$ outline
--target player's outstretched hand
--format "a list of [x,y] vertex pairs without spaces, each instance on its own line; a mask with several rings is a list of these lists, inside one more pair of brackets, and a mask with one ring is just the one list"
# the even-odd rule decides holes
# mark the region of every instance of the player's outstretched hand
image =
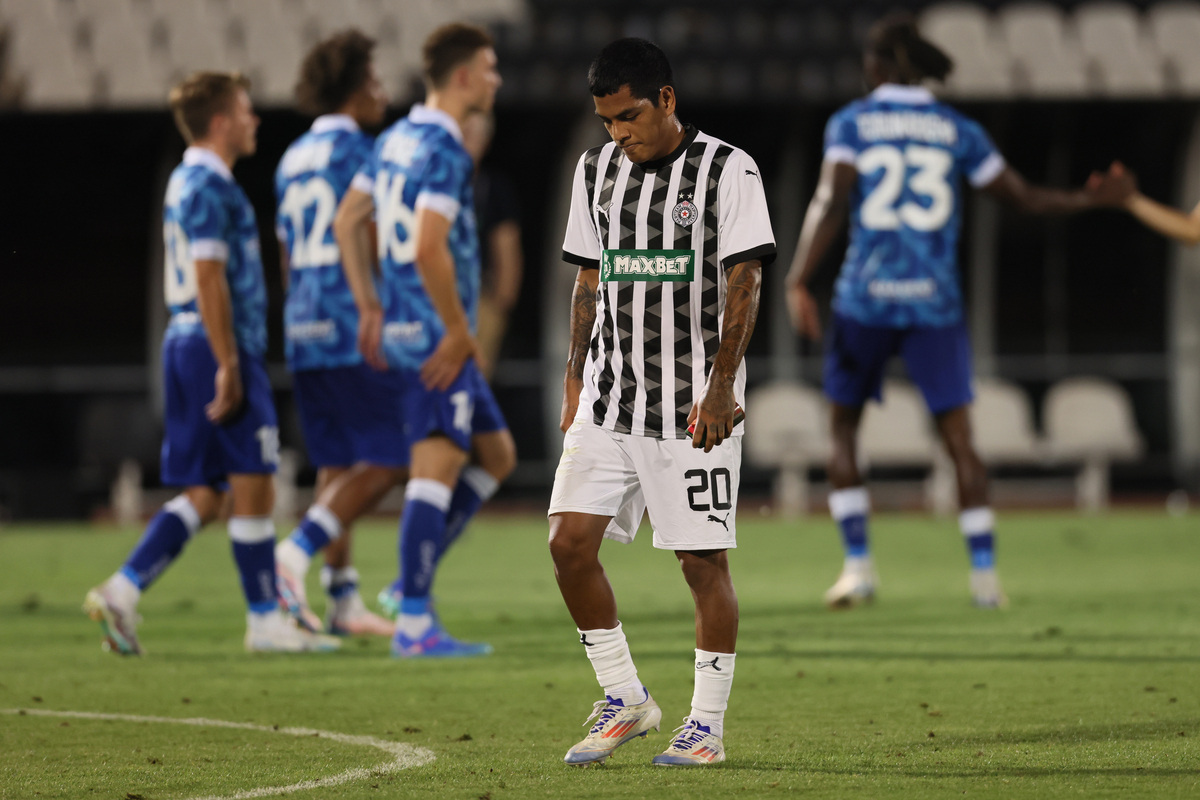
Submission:
[[1125,167],[1120,161],[1114,161],[1106,173],[1094,172],[1090,175],[1085,187],[1097,205],[1112,207],[1122,207],[1138,190],[1136,175]]
[[734,397],[732,385],[727,388],[715,388],[709,382],[703,389],[699,398],[692,408],[688,416],[689,428],[694,422],[694,431],[692,436],[693,448],[702,448],[708,453],[730,436],[734,423],[734,413],[737,406]]
[[364,310],[360,309],[357,347],[369,366],[377,370],[383,371],[388,368],[387,362],[382,350],[383,313],[381,307],[374,307]]
[[427,389],[445,391],[456,380],[467,360],[478,355],[478,346],[473,336],[465,331],[447,331],[432,354],[421,367],[421,380]]
[[243,399],[243,390],[239,368],[235,365],[218,366],[215,378],[215,397],[205,408],[207,418],[216,425],[222,423],[235,413],[241,406]]
[[801,285],[788,286],[787,295],[787,307],[793,327],[798,333],[814,341],[819,341],[821,337],[820,320],[816,302],[805,286]]

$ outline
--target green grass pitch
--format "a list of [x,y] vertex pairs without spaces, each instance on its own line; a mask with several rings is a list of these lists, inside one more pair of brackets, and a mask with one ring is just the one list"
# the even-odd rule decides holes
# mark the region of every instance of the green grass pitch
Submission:
[[[1000,613],[969,606],[965,550],[952,520],[880,515],[872,526],[882,584],[879,601],[870,608],[833,614],[819,604],[841,561],[834,527],[823,517],[793,524],[743,514],[732,564],[741,603],[740,655],[726,726],[727,762],[715,768],[677,772],[648,766],[688,709],[692,688],[692,610],[688,592],[671,554],[651,549],[648,532],[632,547],[607,543],[602,551],[641,676],[665,711],[663,732],[628,744],[603,769],[575,770],[560,763],[600,692],[555,587],[541,517],[484,517],[447,559],[436,587],[443,619],[456,635],[493,642],[497,652],[486,660],[394,662],[383,640],[350,640],[339,654],[253,657],[242,652],[243,608],[228,545],[219,525],[206,530],[142,601],[144,659],[121,659],[100,650],[98,628],[78,611],[85,591],[117,567],[139,532],[78,526],[10,526],[0,531],[0,708],[212,719],[266,726],[259,730],[0,713],[0,798],[181,798],[225,796],[326,777],[355,768],[375,769],[339,786],[292,793],[302,798],[737,797],[1200,797],[1200,518],[1124,511],[1093,519],[1065,513],[1001,515],[998,543],[1001,571],[1012,605]],[[395,526],[373,521],[357,529],[357,560],[367,601],[395,574]],[[388,774],[378,770],[390,755],[317,736],[280,736],[275,724],[370,737],[431,749],[435,762]]]

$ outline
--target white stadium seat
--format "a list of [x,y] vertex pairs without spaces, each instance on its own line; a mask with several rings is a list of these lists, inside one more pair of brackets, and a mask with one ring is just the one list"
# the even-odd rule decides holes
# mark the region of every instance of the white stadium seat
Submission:
[[1146,22],[1159,52],[1169,66],[1177,89],[1186,94],[1200,94],[1200,37],[1200,2],[1165,2],[1156,4],[1146,13]]
[[920,17],[920,29],[925,36],[944,50],[954,60],[954,68],[946,84],[948,92],[959,96],[982,97],[1004,97],[1012,93],[1012,77],[1007,49],[994,33],[989,11],[974,3],[944,3],[927,8]]
[[200,3],[178,0],[167,2],[159,1],[154,12],[154,24],[160,26],[165,36],[165,61],[171,84],[194,71],[203,70],[227,70],[235,67],[229,56],[226,38],[226,17]]
[[88,70],[76,53],[73,44],[73,36],[69,28],[38,4],[29,3],[13,9],[11,65],[15,73],[26,81],[25,103],[32,108],[55,109],[89,104],[93,94],[93,84]]
[[231,53],[231,60],[238,68],[252,76],[254,82],[252,93],[259,102],[286,104],[291,103],[299,64],[303,56],[299,31],[299,22],[293,14],[285,13],[284,5],[278,0],[256,0],[237,4],[233,8],[233,17],[243,36],[241,50]]
[[1130,398],[1121,386],[1106,379],[1091,377],[1080,377],[1062,380],[1051,388],[1044,401],[1043,417],[1048,453],[1058,461],[1081,462],[1083,466],[1077,478],[1077,502],[1082,509],[1097,510],[1107,507],[1109,487],[1109,464],[1115,460],[1135,460],[1145,451],[1145,443],[1137,427]]
[[933,464],[936,443],[931,427],[930,418],[923,398],[915,387],[905,381],[887,380],[884,384],[882,404],[867,403],[859,436],[859,447],[866,462],[873,466],[924,466]]
[[1075,11],[1074,18],[1082,48],[1098,80],[1101,93],[1110,96],[1135,97],[1160,95],[1165,91],[1164,75],[1158,54],[1152,42],[1143,32],[1139,16],[1135,9],[1126,3],[1107,0],[1081,5]]
[[1006,6],[998,12],[998,25],[1008,50],[1014,61],[1019,81],[1015,81],[1017,90],[1036,96],[1048,97],[1084,95],[1088,90],[1085,62],[1076,38],[1068,33],[1062,12],[1058,7],[1043,3],[1022,3]]
[[776,506],[787,516],[804,515],[808,505],[808,471],[810,467],[822,464],[829,458],[831,451],[828,416],[823,398],[817,390],[802,384],[782,381],[761,386],[749,393],[746,400],[745,448],[748,460],[756,466],[780,470],[775,485]]
[[1029,464],[1038,463],[1043,459],[1044,447],[1034,427],[1033,406],[1027,394],[1017,385],[1000,379],[985,378],[976,381],[975,398],[970,410],[972,428],[976,450],[985,464]]
[[90,19],[92,58],[98,74],[102,76],[105,91],[101,95],[109,105],[132,107],[161,105],[167,92],[167,80],[161,69],[157,69],[151,64],[148,27],[143,20],[113,15],[95,16]]

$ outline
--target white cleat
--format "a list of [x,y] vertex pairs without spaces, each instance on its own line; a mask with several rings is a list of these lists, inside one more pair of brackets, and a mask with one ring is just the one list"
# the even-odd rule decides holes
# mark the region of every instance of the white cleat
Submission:
[[726,760],[722,739],[712,733],[708,726],[686,717],[683,725],[676,729],[677,734],[664,752],[652,758],[652,766],[704,766]]
[[350,597],[330,601],[326,628],[329,633],[340,636],[357,635],[376,635],[390,637],[395,633],[395,625],[392,621],[373,613],[367,609],[360,596],[356,590]]
[[317,633],[312,633],[299,627],[293,618],[284,616],[282,612],[276,611],[265,614],[247,614],[247,630],[244,641],[247,652],[326,652],[339,649],[342,641],[336,637]]
[[635,738],[646,736],[650,729],[659,730],[662,712],[648,692],[646,700],[640,704],[627,707],[620,701],[608,697],[595,703],[593,712],[584,723],[586,727],[593,719],[597,720],[585,738],[570,749],[564,758],[566,764],[578,766],[601,764],[621,745]]
[[320,619],[308,604],[305,586],[305,576],[295,572],[277,559],[276,566],[276,583],[281,606],[305,629],[313,633],[321,633],[322,624]]
[[142,620],[136,613],[123,609],[113,599],[104,583],[88,591],[82,610],[94,621],[100,623],[104,636],[102,647],[106,650],[121,655],[144,655],[136,634],[136,626]]
[[972,568],[970,575],[970,587],[973,603],[976,607],[988,609],[998,609],[1007,607],[1008,599],[1001,586],[995,567],[982,569]]
[[824,594],[824,602],[830,609],[837,610],[849,609],[864,604],[873,602],[878,580],[872,561],[869,557],[846,557],[843,568],[836,583]]

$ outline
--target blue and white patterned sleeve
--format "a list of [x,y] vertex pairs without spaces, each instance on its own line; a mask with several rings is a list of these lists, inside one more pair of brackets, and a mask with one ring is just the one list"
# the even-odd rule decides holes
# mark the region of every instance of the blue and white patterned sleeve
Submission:
[[421,175],[414,210],[418,211],[423,208],[428,208],[453,223],[461,209],[461,200],[465,187],[471,180],[474,169],[474,164],[470,156],[464,151],[436,150],[430,153]]
[[824,160],[831,163],[844,163],[854,165],[860,149],[854,117],[845,108],[835,113],[829,120],[826,126],[824,138]]
[[228,206],[218,186],[209,181],[181,198],[179,223],[190,244],[190,253],[193,260],[209,260],[227,262],[229,258],[230,215]]
[[373,194],[376,175],[379,167],[378,150],[378,143],[366,156],[351,182],[350,188],[366,194]]
[[998,177],[1006,167],[1006,162],[995,146],[990,137],[979,123],[971,119],[963,117],[959,121],[959,151],[956,155],[961,170],[973,187],[980,188],[988,185]]

